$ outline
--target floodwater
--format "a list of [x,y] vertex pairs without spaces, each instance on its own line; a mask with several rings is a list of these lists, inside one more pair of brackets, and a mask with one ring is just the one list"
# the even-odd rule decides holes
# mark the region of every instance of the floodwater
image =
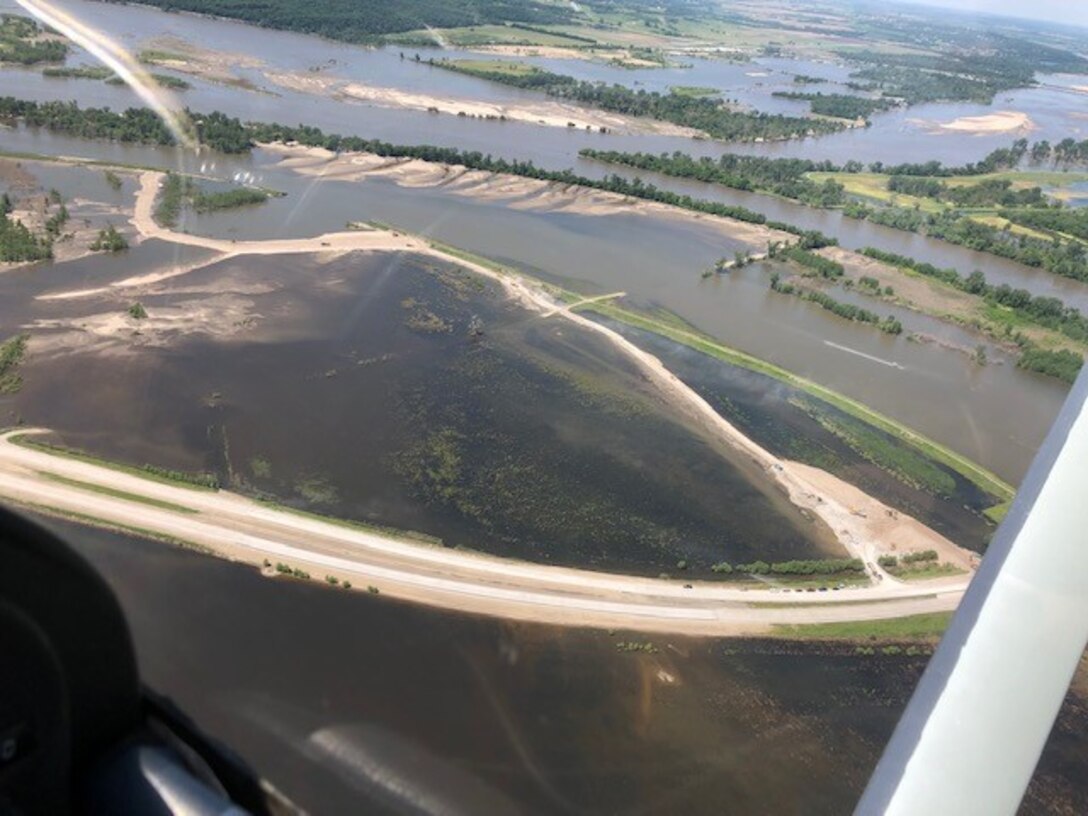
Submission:
[[[727,275],[703,279],[700,272],[744,245],[697,221],[623,213],[603,216],[523,209],[466,197],[439,188],[404,188],[387,179],[373,178],[360,183],[314,180],[274,167],[270,153],[259,151],[243,160],[207,158],[205,170],[228,175],[248,173],[261,184],[288,193],[259,207],[186,219],[184,228],[230,238],[312,235],[344,228],[345,222],[373,220],[425,234],[512,265],[575,290],[593,293],[624,291],[635,305],[667,309],[701,330],[731,345],[847,394],[974,459],[1013,482],[1020,479],[1063,402],[1067,388],[1061,383],[1016,369],[998,349],[991,349],[992,366],[979,367],[965,354],[905,339],[914,332],[937,337],[971,349],[979,340],[928,317],[878,303],[868,305],[880,313],[896,313],[905,327],[904,337],[892,338],[872,327],[845,321],[808,303],[768,291],[771,264],[755,264]],[[66,154],[77,149],[105,159],[170,166],[175,151],[43,137],[38,149]],[[70,278],[83,275],[83,262],[44,273],[70,290]],[[42,183],[71,196],[60,172],[49,170]],[[95,269],[104,269],[109,259],[95,259]],[[117,261],[131,268],[132,258]],[[28,163],[35,174],[42,165]]]
[[[978,461],[1014,483],[1021,478],[1065,398],[1065,385],[1000,364],[979,369],[967,355],[882,336],[871,328],[848,324],[808,304],[784,305],[767,294],[761,275],[734,275],[725,280],[702,281],[697,274],[719,257],[731,255],[737,245],[685,224],[649,224],[646,219],[518,212],[434,190],[399,190],[387,182],[318,183],[273,169],[270,156],[179,158],[178,151],[89,142],[19,129],[0,132],[4,149],[96,157],[105,160],[238,176],[289,193],[259,209],[191,218],[186,228],[229,237],[312,235],[368,218],[427,234],[588,292],[623,290],[638,304],[664,307],[725,342],[844,392]],[[238,73],[271,93],[254,92],[190,78],[195,87],[179,97],[194,110],[222,109],[246,119],[301,121],[331,130],[412,144],[423,141],[531,160],[541,165],[600,177],[616,169],[577,157],[583,146],[646,151],[682,150],[713,155],[728,149],[820,158],[898,161],[938,158],[954,164],[977,159],[1012,136],[933,135],[912,120],[943,121],[997,109],[1025,110],[1039,126],[1034,138],[1078,136],[1085,124],[1074,117],[1069,77],[1043,77],[1043,86],[1002,96],[991,108],[969,104],[935,104],[876,116],[872,127],[817,140],[741,146],[660,136],[606,135],[513,123],[484,122],[345,102],[271,87],[259,68],[245,68]],[[207,48],[260,57],[271,69],[321,74],[405,89],[513,103],[534,94],[435,69],[400,57],[400,48],[368,49],[298,35],[130,6],[121,14],[112,6],[73,0],[69,8],[135,50],[167,32]],[[991,280],[1062,298],[1068,304],[1088,311],[1088,286],[960,247],[773,198],[682,180],[639,174],[657,185],[708,199],[743,205],[777,219],[834,235],[846,247],[874,246],[969,273],[978,267]],[[542,64],[595,79],[637,81],[653,89],[672,84],[715,85],[766,110],[773,90],[792,82],[791,71],[844,79],[844,67],[768,58],[745,64],[685,58],[692,68],[629,70],[593,63]],[[129,89],[92,81],[45,79],[33,70],[5,70],[22,96],[122,107],[135,103]],[[946,338],[961,333],[915,314],[902,317],[906,331]],[[991,347],[989,358],[1001,362],[1004,355]],[[78,50],[68,63],[88,61]],[[958,339],[955,345],[972,346],[978,341]]]
[[[976,160],[994,148],[1007,146],[1015,135],[932,135],[928,125],[1003,109],[1028,112],[1038,128],[1030,135],[1055,142],[1068,135],[1083,138],[1086,123],[1074,116],[1077,96],[1063,75],[1041,75],[1043,86],[999,95],[992,107],[971,103],[936,103],[878,115],[871,128],[844,132],[818,140],[733,146],[674,137],[605,135],[525,124],[480,121],[381,108],[323,99],[273,86],[256,67],[237,72],[269,93],[257,93],[185,77],[195,86],[178,96],[194,110],[222,109],[251,120],[278,121],[290,110],[293,119],[338,132],[363,134],[402,143],[418,143],[423,133],[429,142],[522,159],[553,167],[571,167],[581,146],[626,150],[671,151],[676,149],[713,155],[727,149],[778,155],[818,155],[841,163],[847,160],[923,161],[935,158],[955,164]],[[83,0],[66,0],[65,9],[109,34],[133,51],[159,36],[176,36],[207,49],[256,57],[272,70],[298,72],[405,89],[421,89],[446,98],[479,98],[506,103],[543,98],[537,93],[509,88],[399,58],[402,51],[411,58],[418,50],[423,58],[459,57],[463,52],[394,47],[370,49],[225,21],[131,6],[122,9]],[[742,65],[683,56],[678,60],[693,67],[660,72],[656,69],[628,70],[610,66],[565,61],[552,65],[559,71],[628,84],[638,81],[655,88],[676,84],[717,86],[725,95],[764,110],[804,110],[799,104],[771,97],[791,72],[823,75],[842,81],[842,67],[764,57]],[[46,79],[32,71],[16,74],[21,96],[58,99],[78,98],[86,104],[107,104],[118,109],[134,103],[127,90],[95,81]],[[76,65],[93,60],[77,50],[68,60]],[[13,0],[0,0],[0,11],[19,11]]]
[[[946,493],[909,482],[908,476],[896,475],[871,462],[824,427],[802,405],[818,406],[819,413],[851,428],[855,425],[841,411],[763,374],[722,363],[699,352],[656,335],[605,319],[600,320],[658,357],[676,375],[695,390],[747,436],[777,456],[823,468],[895,508],[919,518],[960,545],[981,551],[994,529],[979,513],[994,501],[973,484],[943,465],[934,465],[945,476],[950,488]],[[898,447],[898,443],[884,432],[873,430],[874,435]]]
[[[352,254],[324,263],[305,256],[241,258],[208,266],[141,300],[151,317],[200,297],[212,306],[209,321],[252,326],[227,337],[183,336],[160,338],[146,324],[139,329],[148,342],[122,335],[113,345],[42,358],[29,368],[14,404],[26,422],[56,430],[64,444],[125,461],[218,473],[224,484],[317,511],[437,536],[443,543],[538,561],[656,575],[683,566],[690,574],[707,575],[718,561],[787,560],[841,552],[824,526],[803,516],[747,458],[691,427],[681,413],[647,388],[638,370],[602,338],[561,320],[546,321],[507,302],[493,284],[407,256]],[[95,313],[123,313],[127,301],[51,303],[43,311],[77,325]],[[36,335],[49,348],[53,332],[46,327]]]
[[[445,613],[301,583],[264,580],[252,570],[162,545],[53,522],[104,572],[128,612],[144,677],[312,813],[353,812],[365,796],[377,812],[443,808],[451,813],[843,813],[852,807],[923,668],[924,656],[855,654],[853,647],[660,637],[514,624]],[[202,332],[31,361],[22,395],[0,400],[1,415],[60,427],[65,442],[130,460],[216,470],[237,486],[311,508],[439,534],[448,540],[530,558],[655,573],[686,559],[699,571],[715,560],[819,553],[819,536],[639,387],[620,360],[561,324],[532,323],[480,288],[451,293],[408,262],[374,266],[349,255],[330,264],[298,257],[240,259],[206,268],[146,300],[151,315],[193,290],[224,284],[252,324],[216,339]],[[600,217],[525,211],[380,181],[315,183],[273,168],[268,154],[204,158],[215,175],[243,174],[289,194],[258,209],[186,222],[191,229],[232,237],[312,235],[368,218],[423,232],[588,293],[623,290],[636,305],[669,309],[703,332],[860,399],[1017,481],[1064,400],[1065,387],[1000,363],[979,369],[961,354],[895,339],[769,291],[766,263],[703,281],[699,271],[738,247],[700,227],[627,215]],[[933,105],[877,116],[871,128],[795,143],[734,146],[655,136],[604,135],[347,104],[274,88],[255,67],[239,73],[272,93],[251,92],[198,80],[179,98],[195,110],[221,109],[249,120],[290,121],[407,144],[427,141],[599,176],[612,170],[576,157],[581,147],[716,154],[726,150],[845,159],[974,161],[1013,136],[930,135],[923,123],[1005,109],[1026,111],[1040,127],[1033,138],[1084,137],[1067,89],[1048,87],[1005,94],[993,105]],[[508,103],[537,96],[399,60],[397,49],[373,50],[145,8],[66,0],[65,7],[135,48],[166,32],[211,49],[256,54],[272,67]],[[958,483],[955,501],[936,501],[854,456],[788,403],[789,391],[661,340],[640,339],[755,438],[783,454],[813,458],[971,545],[983,536],[968,486]],[[1087,288],[966,250],[761,196],[654,178],[658,185],[738,204],[837,236],[846,247],[873,245],[1088,305]],[[38,294],[96,285],[208,254],[150,241],[120,255],[4,273],[0,280],[0,329],[6,335],[33,319],[69,319],[90,308],[120,313],[128,304],[110,296],[87,302],[37,302]],[[1041,762],[1024,813],[1087,812],[1083,699],[1070,695]],[[794,71],[842,80],[842,67],[764,59],[743,66],[694,59],[692,69],[621,74],[645,83],[710,84],[762,110],[798,107],[768,95]],[[18,129],[0,131],[2,148],[200,171],[171,150],[83,141]],[[6,93],[123,108],[136,103],[128,90],[86,80],[46,80],[33,70],[3,69]],[[98,172],[34,168],[41,184],[72,196],[106,196]],[[502,484],[428,477],[422,462],[507,477]],[[903,313],[905,327],[960,342],[958,331]],[[539,505],[524,517],[514,512],[526,482]],[[620,653],[616,643],[651,641],[654,653]],[[565,72],[611,73],[605,66],[564,64]],[[483,508],[476,501],[485,487],[503,501]],[[483,321],[483,339],[467,336],[474,316]],[[574,497],[593,512],[570,513]],[[641,513],[624,527],[623,508]]]
[[[129,617],[142,677],[152,688],[170,697],[206,732],[230,746],[247,765],[311,813],[390,812],[602,814],[845,813],[853,807],[925,664],[925,656],[855,654],[853,647],[669,637],[509,623],[433,610],[302,583],[264,579],[250,569],[165,545],[48,520],[103,573]],[[1021,813],[1035,814],[1088,811],[1083,733],[1087,727],[1083,697],[1070,693],[1047,745]],[[619,641],[651,642],[655,653],[619,653]]]

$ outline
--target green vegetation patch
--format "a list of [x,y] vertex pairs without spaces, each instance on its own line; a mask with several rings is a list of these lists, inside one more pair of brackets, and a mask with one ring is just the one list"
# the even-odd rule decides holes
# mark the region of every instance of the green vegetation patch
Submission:
[[105,228],[101,229],[95,239],[90,245],[91,251],[118,252],[130,248],[127,239],[111,224]]
[[898,641],[907,640],[933,641],[939,639],[951,622],[952,612],[939,612],[887,619],[811,624],[776,624],[773,628],[773,634],[786,638],[800,640]]
[[45,62],[62,62],[68,54],[68,44],[58,39],[41,39],[46,31],[32,18],[11,14],[1,14],[0,19],[0,62],[8,62],[29,65]]
[[187,55],[182,53],[158,49],[144,49],[139,52],[138,57],[138,61],[148,64],[152,64],[168,62],[184,62],[191,58]]
[[448,60],[448,65],[456,68],[466,73],[481,73],[502,75],[512,77],[522,77],[540,72],[539,68],[525,63],[501,60],[466,59]]
[[196,212],[201,213],[255,205],[263,203],[271,196],[270,192],[260,189],[243,187],[223,191],[213,192],[197,189],[192,193],[191,206]]
[[[44,260],[52,257],[52,235],[49,231],[44,235],[36,235],[19,220],[10,216],[15,204],[6,192],[0,195],[0,262],[19,262]],[[51,217],[49,224],[53,229],[58,230],[68,216],[63,208],[64,217],[55,216]]]
[[144,496],[106,486],[74,479],[46,471],[39,471],[40,475],[52,481],[92,492],[175,512],[190,514],[198,514],[197,510],[167,501]]
[[153,213],[153,218],[160,226],[169,227],[174,227],[179,219],[187,189],[192,183],[187,178],[175,173],[168,173],[159,192]]
[[8,437],[11,443],[118,471],[142,478],[199,490],[218,490],[219,482],[215,475],[206,473],[192,473],[167,469],[152,465],[135,466],[104,459],[82,451],[41,441],[28,433]]
[[42,70],[42,75],[51,78],[76,78],[96,80],[104,80],[114,76],[112,69],[102,66],[80,66],[78,67],[48,67]]
[[1012,499],[992,506],[983,511],[985,516],[996,524],[1002,523],[1010,510],[1012,503]]
[[25,357],[28,338],[28,334],[21,334],[0,343],[0,394],[12,394],[18,392],[22,385],[22,377],[18,370]]
[[[171,75],[159,73],[152,73],[151,76],[155,83],[165,88],[173,90],[189,90],[192,86],[188,81]],[[118,76],[112,76],[106,79],[106,84],[117,85],[125,85],[126,83],[124,79]]]
[[713,97],[720,96],[721,92],[716,88],[705,86],[676,85],[669,88],[671,93],[682,96],[695,97]]
[[954,495],[956,488],[955,478],[940,468],[932,459],[909,447],[895,442],[866,423],[847,417],[833,415],[811,400],[795,399],[790,402],[810,416],[822,427],[840,439],[861,456],[903,482],[934,495],[945,497]]

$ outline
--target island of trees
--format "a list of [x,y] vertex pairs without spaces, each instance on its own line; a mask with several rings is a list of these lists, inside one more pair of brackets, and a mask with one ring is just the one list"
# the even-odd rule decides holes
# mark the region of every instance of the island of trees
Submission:
[[32,18],[11,14],[1,14],[0,19],[0,62],[10,62],[27,65],[45,62],[62,62],[68,54],[68,47],[64,40],[45,38],[46,32]]
[[829,94],[788,91],[775,91],[772,95],[776,97],[809,102],[811,112],[818,115],[847,119],[867,119],[874,113],[886,110],[897,106],[897,101],[882,97],[872,98],[836,93]]
[[819,184],[807,178],[806,174],[812,172],[841,172],[842,168],[828,161],[817,162],[805,159],[784,159],[734,154],[725,154],[716,160],[711,157],[693,157],[678,151],[671,154],[629,153],[584,148],[579,152],[582,157],[682,178],[691,178],[740,190],[767,192],[815,206],[830,207],[842,205],[847,201],[844,185],[831,180]]
[[721,100],[707,96],[673,92],[667,94],[581,80],[528,65],[498,61],[431,59],[428,64],[519,88],[539,90],[552,97],[569,100],[607,111],[635,117],[651,118],[698,130],[714,138],[734,141],[777,140],[836,132],[843,129],[843,123],[826,120],[773,114],[740,112],[729,109]]

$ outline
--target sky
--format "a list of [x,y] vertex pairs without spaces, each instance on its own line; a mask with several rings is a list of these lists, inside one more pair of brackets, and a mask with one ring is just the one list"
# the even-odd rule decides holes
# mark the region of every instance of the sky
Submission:
[[1088,26],[1088,0],[1024,0],[912,0],[914,2],[956,10],[971,11],[983,11],[1011,16]]

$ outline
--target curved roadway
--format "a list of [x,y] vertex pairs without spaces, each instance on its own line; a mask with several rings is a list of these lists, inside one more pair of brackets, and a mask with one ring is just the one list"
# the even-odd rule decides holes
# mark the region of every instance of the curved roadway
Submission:
[[160,482],[11,442],[23,430],[0,435],[0,496],[10,501],[178,539],[230,559],[258,565],[281,562],[306,571],[318,582],[331,575],[365,591],[371,586],[390,596],[454,610],[546,623],[696,634],[754,634],[767,631],[775,624],[798,624],[886,618],[955,609],[969,578],[912,584],[883,582],[867,587],[823,593],[780,592],[693,581],[688,589],[680,580],[661,580],[542,565],[443,548],[280,510],[223,490],[216,492]]

